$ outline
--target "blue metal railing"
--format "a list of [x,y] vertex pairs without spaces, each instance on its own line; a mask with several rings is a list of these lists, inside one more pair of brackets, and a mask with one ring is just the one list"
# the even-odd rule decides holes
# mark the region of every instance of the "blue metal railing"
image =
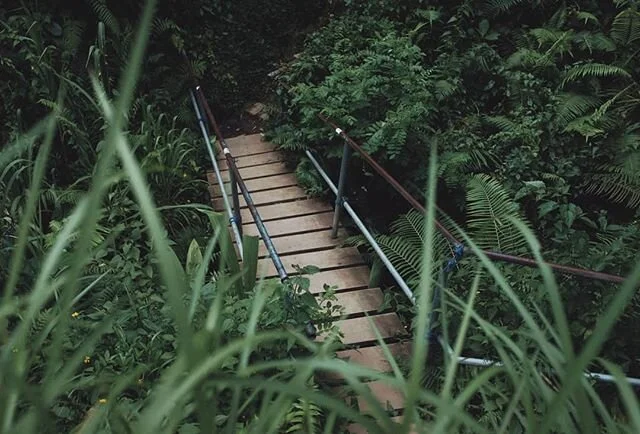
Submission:
[[[308,149],[304,152],[336,197],[333,224],[333,235],[337,234],[342,209],[349,215],[399,287],[411,302],[415,305],[415,295],[377,242],[372,234],[349,203],[344,194],[348,173],[348,162],[352,155],[352,149],[356,150],[365,160],[380,168],[379,173],[398,190],[403,197],[408,198],[409,193],[401,187],[399,183],[387,173],[358,145],[340,128],[322,116],[320,117],[335,129],[336,134],[345,140],[343,156],[341,161],[339,178],[337,187],[316,158]],[[443,348],[446,354],[450,356],[454,353],[449,343],[444,341],[441,336],[436,333],[435,326],[439,301],[439,289],[444,289],[445,283],[440,281],[441,288],[436,287],[430,315],[430,329],[428,338],[432,341],[437,341]],[[444,276],[453,270],[464,252],[464,246],[443,227],[438,227],[446,238],[455,243],[452,258],[445,263],[442,271]],[[616,276],[552,264],[556,270],[612,282],[619,282],[621,278]],[[489,359],[459,356],[456,361],[462,365],[479,367],[502,366],[501,362]],[[601,382],[614,383],[618,380],[612,375],[585,371],[584,376]],[[635,387],[640,387],[640,378],[625,377],[629,384]],[[511,258],[528,260],[528,258],[520,258],[501,254],[511,262]],[[530,266],[528,262],[519,264]],[[416,202],[412,196],[410,202]]]

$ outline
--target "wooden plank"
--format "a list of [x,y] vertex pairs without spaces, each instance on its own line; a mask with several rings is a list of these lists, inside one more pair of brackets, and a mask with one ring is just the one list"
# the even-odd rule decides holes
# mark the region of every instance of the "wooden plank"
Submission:
[[[253,166],[258,166],[273,163],[280,162],[284,162],[284,156],[279,152],[269,152],[260,154],[237,157],[236,160],[236,164],[238,168],[245,168]],[[220,169],[224,170],[229,168],[228,167],[226,160],[224,160],[219,162]]]
[[[282,262],[285,268],[289,272],[294,272],[293,265],[298,265],[302,267],[309,265],[313,265],[321,269],[326,269],[346,267],[363,264],[363,260],[362,256],[356,248],[350,247],[348,248],[339,248],[315,252],[305,253],[281,257]],[[270,258],[265,258],[258,261],[258,265],[259,275],[267,277],[276,277],[278,274]]]
[[[392,372],[391,364],[385,356],[382,348],[378,346],[368,347],[346,350],[336,353],[338,358],[347,360],[351,363],[361,365],[380,372]],[[408,357],[411,353],[411,343],[394,343],[387,346],[395,359]]]
[[349,292],[345,292],[336,294],[337,301],[336,303],[344,308],[344,315],[350,315],[364,313],[369,313],[376,312],[382,306],[383,298],[384,298],[382,292],[379,288],[368,288]]
[[[278,162],[274,163],[266,164],[239,169],[241,175],[245,181],[253,179],[287,173],[292,173],[292,170],[283,162]],[[221,170],[221,176],[226,183],[230,180],[230,172],[227,170]]]
[[254,179],[246,180],[245,183],[250,192],[255,192],[274,189],[278,189],[297,185],[297,179],[294,173],[285,173],[287,174],[282,174]]
[[[303,199],[307,197],[304,191],[299,187],[293,186],[279,189],[256,192],[251,194],[251,198],[256,206],[278,203],[295,200]],[[221,196],[214,199],[214,209],[223,209],[224,203]],[[246,207],[246,202],[240,193],[240,207],[242,208]]]
[[[226,139],[227,144],[233,156],[237,157],[249,155],[274,151],[276,150],[276,146],[270,142],[264,141],[263,137],[259,134],[254,134],[252,135],[243,135],[232,138]],[[221,160],[225,159],[219,154],[218,159]]]
[[[265,225],[270,236],[273,237],[288,235],[297,233],[324,230],[332,228],[332,222],[333,212],[325,212],[327,213],[316,214],[300,217],[291,218],[268,221]],[[259,236],[258,230],[255,224],[251,223],[243,224],[243,233],[248,235]]]
[[353,345],[376,341],[377,338],[371,323],[373,320],[373,324],[384,339],[406,335],[406,332],[398,316],[394,313],[388,313],[374,316],[349,319],[337,321],[336,324],[340,329],[344,335],[342,342],[347,345]]
[[369,279],[369,270],[367,266],[358,266],[356,267],[343,268],[335,270],[325,271],[308,276],[310,283],[310,292],[316,294],[324,291],[325,284],[331,287],[336,286],[338,291],[356,288],[364,288],[368,287]]
[[[326,249],[337,246],[343,242],[346,235],[345,231],[341,228],[338,238],[332,238],[331,234],[332,230],[327,230],[315,232],[293,235],[282,237],[273,238],[273,242],[279,255],[286,255],[298,252]],[[269,254],[263,242],[259,243],[259,257],[265,257]]]
[[[345,350],[337,352],[337,357],[348,362],[352,365],[358,365],[379,372],[388,373],[392,373],[392,367],[380,346],[374,346],[355,349]],[[397,362],[401,359],[410,357],[411,353],[411,345],[408,343],[393,343],[387,345],[389,350]],[[321,375],[323,380],[330,381],[334,383],[345,383],[344,378],[339,372],[323,372]]]
[[[306,215],[315,214],[331,211],[332,207],[324,201],[317,199],[307,199],[298,201],[269,205],[265,205],[258,207],[259,214],[264,221],[281,219],[297,217]],[[254,222],[253,217],[248,209],[241,209],[241,215],[244,223],[249,223]]]
[[[287,173],[283,174],[247,180],[246,179],[245,183],[250,193],[253,193],[268,190],[279,189],[285,187],[297,186],[297,180],[295,174],[291,173]],[[213,199],[221,197],[219,186],[218,187],[217,180],[214,184],[210,182],[209,192]],[[225,190],[229,196],[231,193],[231,188],[229,182],[225,182]]]

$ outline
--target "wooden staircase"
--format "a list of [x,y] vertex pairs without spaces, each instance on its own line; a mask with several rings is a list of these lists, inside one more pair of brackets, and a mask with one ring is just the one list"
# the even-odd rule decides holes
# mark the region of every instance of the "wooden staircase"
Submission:
[[[408,334],[395,312],[381,311],[383,303],[383,294],[380,288],[369,288],[369,268],[356,248],[342,246],[347,234],[342,228],[337,239],[331,238],[332,206],[324,201],[308,198],[297,184],[295,174],[285,163],[283,155],[277,151],[274,145],[264,141],[260,135],[249,135],[227,139],[227,143],[250,192],[260,214],[288,272],[294,273],[294,265],[304,266],[313,265],[320,268],[321,272],[310,277],[312,293],[318,294],[322,292],[325,284],[336,287],[339,304],[345,308],[345,316],[336,322],[344,335],[345,349],[337,354],[342,358],[384,372],[390,371],[390,366],[378,345],[374,331],[370,323],[370,318],[397,357],[410,353],[410,344],[401,342]],[[372,393],[386,409],[401,412],[405,400],[400,392],[378,382],[370,382],[369,386]],[[260,243],[260,268],[266,277],[278,276],[264,245]],[[240,200],[243,232],[250,235],[259,235],[244,201]],[[210,172],[208,177],[214,209],[223,211],[223,204],[214,173]],[[226,161],[219,155],[219,163],[224,181],[229,182],[229,174]],[[367,402],[357,397],[361,412],[367,412]],[[367,432],[355,425],[350,427],[351,432]]]

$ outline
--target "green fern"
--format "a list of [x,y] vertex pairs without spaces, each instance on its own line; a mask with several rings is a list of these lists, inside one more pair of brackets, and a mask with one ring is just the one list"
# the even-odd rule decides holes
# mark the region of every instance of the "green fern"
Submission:
[[616,49],[616,45],[614,41],[601,32],[594,33],[587,31],[583,31],[578,33],[574,36],[573,41],[580,49],[588,51],[592,53],[595,51],[614,52]]
[[317,196],[321,195],[326,191],[325,184],[323,180],[315,168],[307,158],[303,158],[298,165],[295,172],[298,183],[304,190],[307,195],[312,196]]
[[563,86],[569,83],[585,78],[593,78],[614,77],[627,78],[631,77],[631,74],[623,68],[617,66],[599,63],[586,63],[588,64],[583,64],[572,67],[566,71],[563,82]]
[[99,21],[104,22],[114,34],[119,35],[121,30],[119,22],[117,18],[107,6],[105,0],[86,0],[96,15]]
[[[293,403],[291,408],[285,416],[284,433],[291,434],[296,434],[300,433],[309,434],[313,434],[322,432],[322,420],[323,412],[321,408],[316,404],[303,398],[299,398]],[[308,386],[316,391],[319,387],[313,382]]]
[[603,166],[602,169],[604,173],[594,174],[588,182],[586,191],[590,193],[605,197],[614,202],[619,203],[636,210],[640,208],[640,152],[636,152],[622,160],[619,164]]
[[[419,284],[422,271],[422,251],[425,241],[424,235],[425,231],[424,216],[417,211],[413,210],[408,213],[400,216],[391,226],[389,235],[376,235],[376,240],[385,254],[403,277],[409,286],[415,288]],[[451,245],[440,233],[436,231],[434,242],[434,254],[440,261],[451,256]],[[447,217],[440,217],[447,228],[451,228]],[[439,267],[439,261],[435,261],[435,268]]]
[[593,96],[584,95],[573,93],[563,93],[558,96],[558,104],[556,107],[556,115],[558,120],[558,124],[562,126],[566,126],[571,122],[582,116],[586,115],[590,111],[596,108],[599,104],[599,99]]
[[518,206],[511,199],[501,183],[487,175],[481,174],[473,177],[468,184],[467,199],[467,222],[471,234],[478,246],[485,249],[495,249],[499,251],[512,252],[518,251],[526,246],[526,242],[524,238],[514,225],[512,219],[522,219]]
[[527,48],[520,48],[507,59],[506,63],[509,68],[523,67],[542,68],[550,67],[555,65],[555,62],[553,58],[547,54],[539,52],[535,50]]
[[612,39],[618,44],[626,46],[630,46],[640,40],[640,14],[635,7],[623,10],[616,16],[613,22],[610,34]]
[[485,9],[494,14],[504,13],[517,6],[524,2],[524,0],[490,0],[485,3]]

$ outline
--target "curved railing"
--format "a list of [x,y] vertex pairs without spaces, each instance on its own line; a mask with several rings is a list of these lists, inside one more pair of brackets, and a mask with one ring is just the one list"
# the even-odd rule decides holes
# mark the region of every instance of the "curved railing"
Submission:
[[[360,156],[364,160],[404,198],[410,203],[413,208],[424,214],[426,209],[369,154],[342,129],[321,113],[318,117],[334,130],[345,142],[342,156],[338,186],[333,182],[311,151],[307,149],[305,153],[336,197],[333,224],[333,235],[337,234],[340,217],[342,210],[349,215],[400,288],[413,304],[416,298],[411,289],[394,266],[344,195],[348,172],[348,163],[353,151],[357,152]],[[552,263],[545,263],[552,269],[562,273],[614,283],[621,283],[626,280],[620,276]],[[464,251],[463,244],[440,222],[436,219],[435,226],[449,242],[454,243],[453,256],[443,267],[443,274],[450,272],[463,255]],[[453,351],[448,343],[443,341],[434,326],[440,298],[439,293],[440,288],[436,287],[430,315],[430,325],[429,339],[442,345],[448,354],[452,355]],[[518,256],[489,251],[481,251],[491,259],[535,268],[539,265],[534,259]],[[460,356],[457,362],[463,365],[478,366],[502,365],[495,360]],[[603,382],[615,383],[616,378],[611,375],[592,372],[585,372],[584,376]],[[633,386],[640,387],[640,378],[626,377],[627,381]]]

